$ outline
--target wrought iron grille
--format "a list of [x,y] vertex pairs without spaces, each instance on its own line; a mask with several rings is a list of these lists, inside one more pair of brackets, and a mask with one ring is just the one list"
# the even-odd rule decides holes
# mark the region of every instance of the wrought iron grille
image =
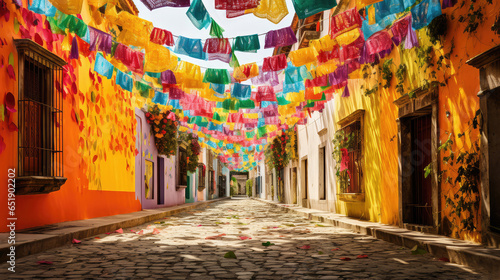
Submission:
[[187,169],[187,153],[185,149],[183,148],[179,148],[179,185],[186,186],[187,186],[187,176],[188,178]]
[[18,122],[19,126],[18,143],[18,160],[19,176],[63,177],[64,172],[63,159],[63,68],[61,64],[41,54],[39,50],[32,50],[28,47],[24,48],[18,46],[19,60],[19,77]]
[[361,122],[357,121],[343,128],[346,135],[352,134],[353,139],[351,144],[348,148],[348,158],[349,156],[348,171],[350,172],[341,172],[340,177],[344,176],[346,178],[341,178],[340,182],[341,184],[341,190],[344,190],[345,193],[361,193],[361,156],[362,140],[360,128],[360,123]]

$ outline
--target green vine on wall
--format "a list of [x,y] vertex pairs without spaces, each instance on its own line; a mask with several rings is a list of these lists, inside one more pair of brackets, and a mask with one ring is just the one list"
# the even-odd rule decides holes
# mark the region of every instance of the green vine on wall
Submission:
[[398,83],[396,86],[396,91],[402,95],[403,95],[405,91],[404,88],[404,82],[406,78],[407,66],[404,64],[400,64],[396,72],[396,78],[398,82]]
[[498,15],[497,15],[494,23],[491,27],[491,30],[496,34],[500,36],[500,14]]
[[393,60],[392,58],[385,61],[382,66],[382,77],[385,81],[384,85],[382,86],[385,88],[389,88],[390,86],[393,75],[393,72],[391,71],[391,67],[393,64]]
[[[477,229],[475,219],[479,212],[479,195],[480,173],[479,164],[480,156],[479,139],[472,139],[471,130],[479,129],[479,119],[481,115],[481,111],[477,110],[474,117],[469,122],[469,126],[467,130],[457,135],[458,138],[464,138],[468,135],[471,145],[467,150],[465,146],[455,151],[453,149],[454,140],[451,133],[445,142],[440,145],[438,152],[443,153],[442,162],[442,166],[448,167],[438,174],[438,179],[441,184],[450,184],[451,186],[448,194],[444,196],[445,198],[446,208],[451,207],[451,213],[454,215],[451,222],[452,227],[456,228],[458,235],[464,231],[471,232]],[[432,163],[425,168],[425,178],[432,173]],[[456,225],[462,224],[462,230]]]
[[[483,8],[479,5],[475,5],[477,0],[472,0],[472,1],[466,14],[464,15],[460,15],[458,19],[458,21],[462,23],[466,23],[466,25],[464,31],[471,34],[476,32],[479,26],[484,20]],[[465,1],[463,1],[460,7],[462,7],[465,5]],[[487,0],[488,4],[493,4],[488,1]]]

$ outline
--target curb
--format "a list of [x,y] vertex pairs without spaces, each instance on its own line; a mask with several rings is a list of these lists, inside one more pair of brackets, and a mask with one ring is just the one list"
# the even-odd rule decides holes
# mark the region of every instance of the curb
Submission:
[[475,268],[480,268],[494,275],[500,275],[500,249],[489,248],[478,244],[451,238],[445,236],[430,234],[407,230],[402,228],[372,222],[357,220],[346,216],[323,211],[305,208],[293,205],[288,206],[270,201],[252,197],[252,199],[275,206],[282,211],[295,213],[307,219],[329,224],[363,234],[407,248],[411,248],[416,245],[430,253],[437,258],[448,258],[450,262]]
[[[16,233],[15,255],[16,259],[41,252],[68,244],[74,239],[83,239],[108,232],[114,232],[116,229],[134,227],[142,224],[196,208],[227,199],[230,197],[226,197],[207,201],[198,202],[163,208],[150,209],[124,214],[94,218],[90,219],[64,222],[41,227],[42,228],[50,228],[45,233],[43,230],[37,231],[37,228],[25,229]],[[4,262],[9,260],[8,254],[12,245],[6,243],[9,233],[1,233],[0,257],[0,261]]]

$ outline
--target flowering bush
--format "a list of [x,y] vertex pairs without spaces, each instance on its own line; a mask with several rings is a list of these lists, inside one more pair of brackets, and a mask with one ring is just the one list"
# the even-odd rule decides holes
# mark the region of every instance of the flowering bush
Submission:
[[275,137],[270,147],[270,152],[269,156],[270,164],[277,169],[280,170],[284,168],[290,159],[290,152],[287,148],[287,143],[289,139],[288,135],[283,131],[282,135]]
[[180,160],[185,160],[187,165],[187,171],[192,172],[192,173],[196,172],[196,168],[198,167],[198,161],[199,155],[201,152],[201,147],[198,141],[198,137],[194,134],[188,133],[190,134],[181,134],[179,138],[182,142],[186,143],[187,148],[186,149],[186,159],[182,159]]
[[173,112],[169,111],[161,112],[160,108],[156,105],[150,108],[146,114],[147,123],[151,125],[151,131],[155,138],[155,144],[158,150],[159,154],[169,157],[176,154],[177,148],[177,134],[178,118]]

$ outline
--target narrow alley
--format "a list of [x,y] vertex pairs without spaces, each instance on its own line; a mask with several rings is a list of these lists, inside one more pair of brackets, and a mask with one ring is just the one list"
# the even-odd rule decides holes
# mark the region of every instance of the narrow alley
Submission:
[[[478,270],[438,260],[429,254],[413,255],[409,249],[342,229],[308,220],[293,214],[283,213],[279,209],[259,201],[248,199],[232,199],[213,203],[207,206],[135,227],[123,229],[123,233],[102,234],[82,240],[80,244],[69,245],[19,259],[17,263],[18,272],[7,279],[73,278],[83,279],[311,279],[493,279]],[[230,251],[234,252],[236,259],[223,257]],[[38,262],[52,262],[43,266]],[[0,269],[7,269],[3,263]]]

